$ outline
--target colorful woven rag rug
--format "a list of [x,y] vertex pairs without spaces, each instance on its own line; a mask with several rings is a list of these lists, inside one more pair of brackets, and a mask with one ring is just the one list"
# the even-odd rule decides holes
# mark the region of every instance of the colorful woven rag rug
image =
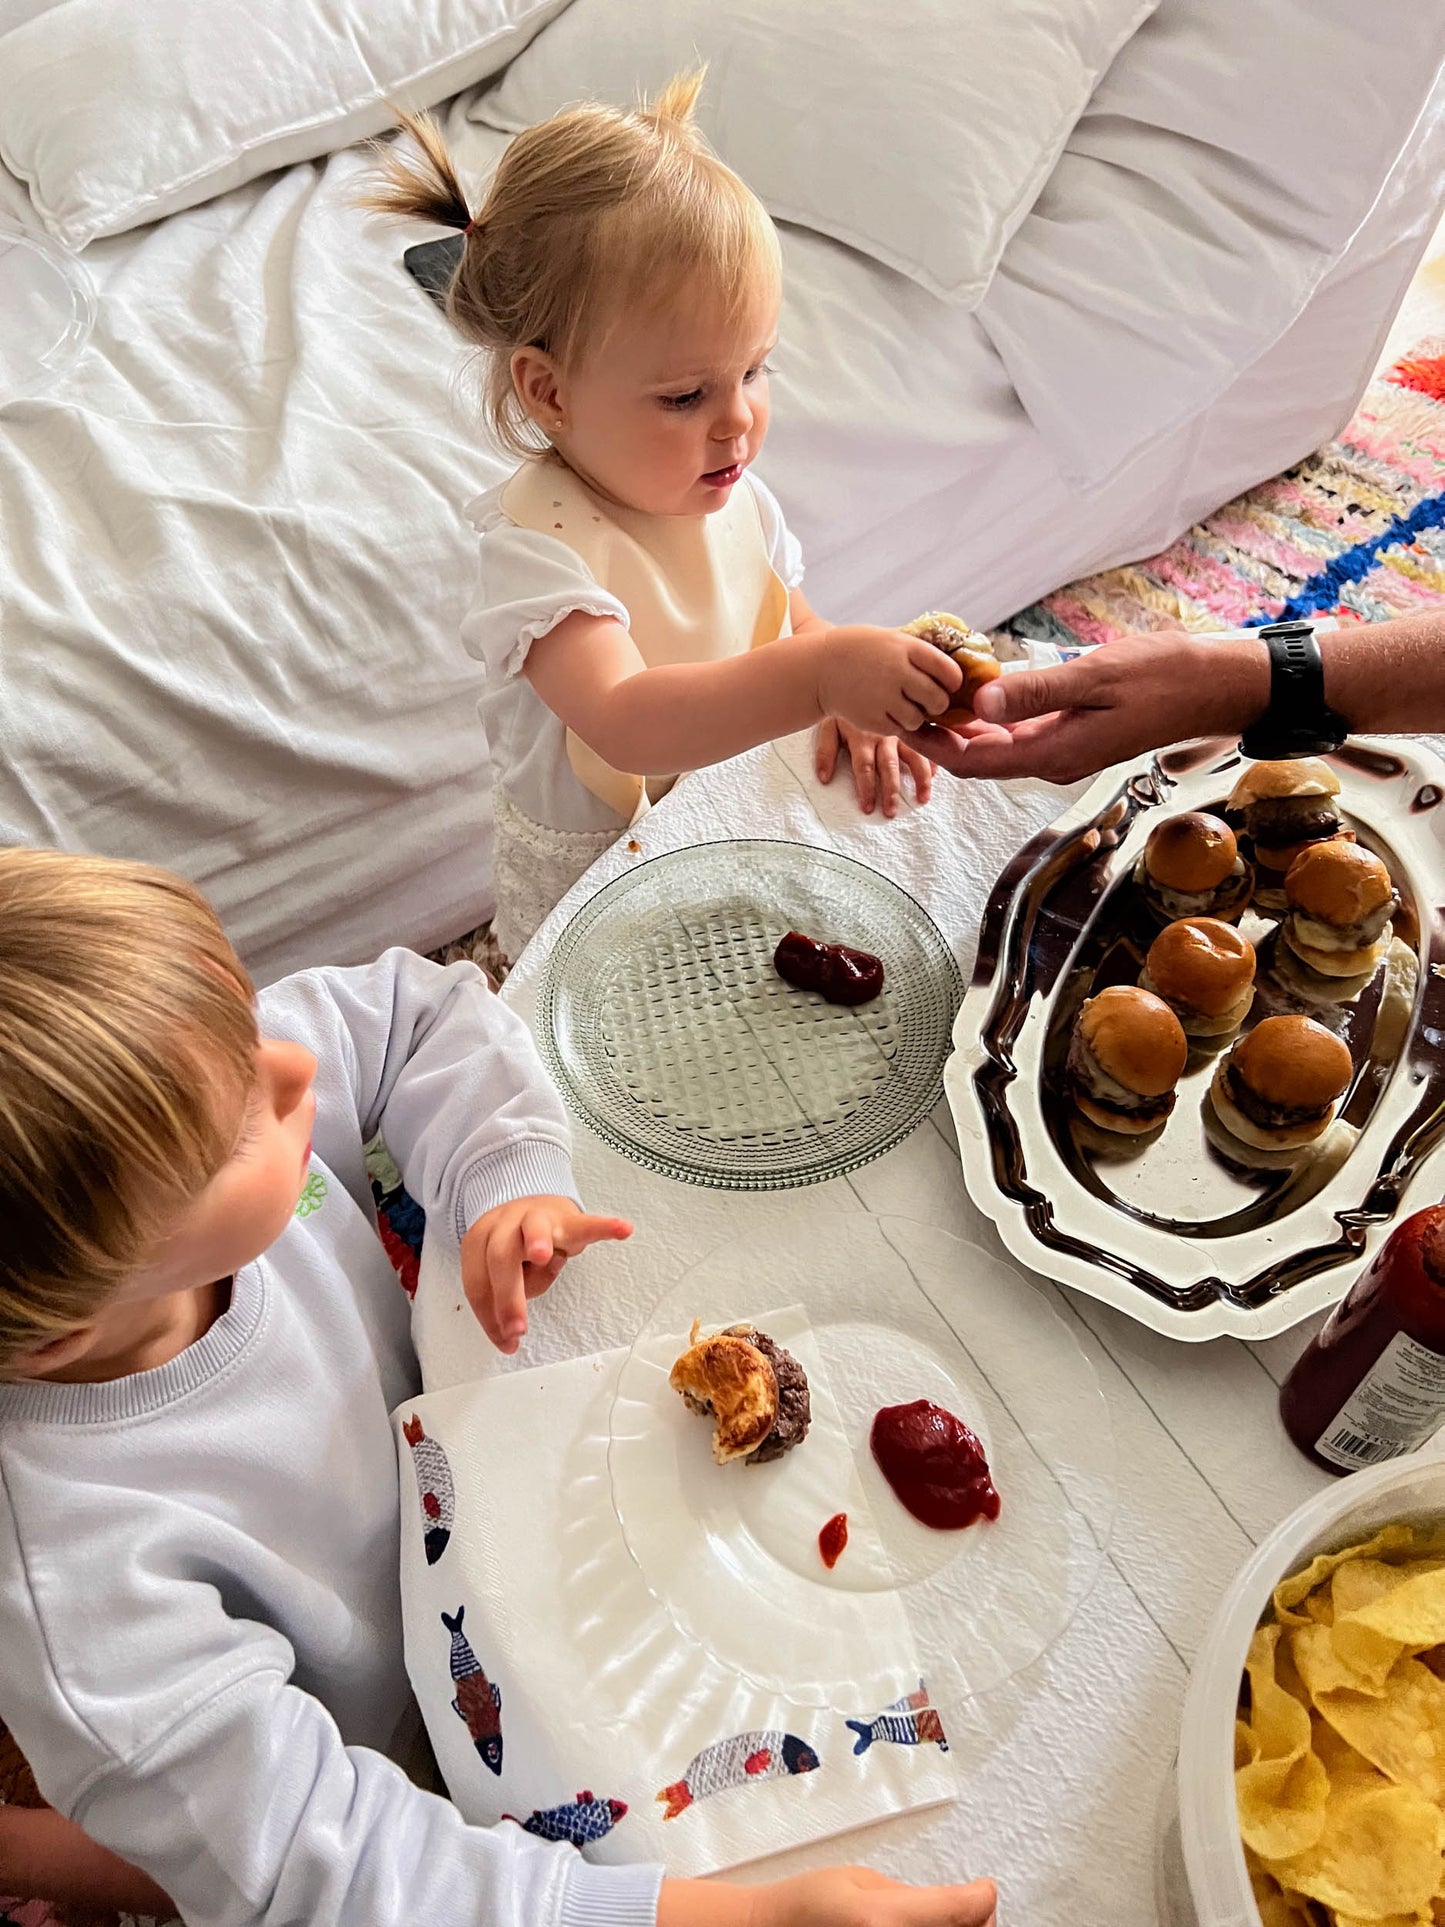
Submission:
[[[1015,636],[1040,638],[1068,650],[1135,632],[1173,628],[1204,631],[1318,613],[1367,622],[1445,607],[1445,337],[1426,342],[1372,385],[1353,421],[1337,441],[1219,510],[1154,558],[1079,580],[1020,613],[1007,627]],[[373,1174],[383,1238],[406,1288],[414,1291],[422,1215],[382,1159]],[[0,1927],[146,1927],[129,1916],[98,1915],[31,1900],[0,1900]],[[0,1725],[0,1803],[33,1804],[39,1799],[23,1763]],[[478,961],[496,963],[484,950]]]
[[1198,632],[1308,616],[1335,615],[1342,621],[1375,621],[1445,608],[1445,336],[1426,341],[1372,384],[1342,436],[1279,476],[1231,501],[1156,556],[1078,580],[1022,611],[1005,628],[1013,636],[1050,641],[1066,651],[1136,632],[1180,628]]

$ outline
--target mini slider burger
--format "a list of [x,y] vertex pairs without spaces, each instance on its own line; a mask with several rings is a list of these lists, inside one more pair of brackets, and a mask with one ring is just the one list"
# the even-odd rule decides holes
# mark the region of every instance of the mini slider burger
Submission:
[[1225,808],[1243,818],[1243,827],[1251,838],[1258,879],[1255,901],[1259,908],[1277,910],[1284,908],[1282,881],[1295,858],[1309,845],[1341,836],[1341,825],[1334,799],[1340,791],[1339,781],[1326,764],[1312,757],[1294,760],[1255,763],[1244,770],[1229,797]]
[[1191,812],[1165,819],[1151,832],[1135,869],[1135,879],[1152,914],[1162,923],[1196,915],[1233,921],[1247,907],[1253,891],[1254,875],[1248,863],[1239,855],[1234,831],[1222,819],[1202,812]]
[[928,612],[903,627],[902,633],[931,643],[953,659],[963,672],[964,679],[948,711],[930,720],[944,727],[974,720],[973,702],[978,689],[1001,674],[1001,666],[995,656],[989,639],[954,616],[940,612]]
[[1285,877],[1285,914],[1274,956],[1274,973],[1281,983],[1307,1001],[1337,1003],[1356,997],[1372,980],[1392,943],[1391,919],[1399,900],[1387,868],[1377,856],[1357,844],[1334,841],[1313,845],[1296,858]]
[[1256,962],[1253,947],[1231,923],[1199,916],[1170,923],[1152,943],[1140,981],[1141,988],[1161,998],[1174,1012],[1187,1036],[1220,1038],[1239,1028],[1253,1003]]
[[1266,1153],[1295,1151],[1321,1138],[1333,1120],[1336,1104],[1352,1079],[1353,1065],[1349,1050],[1338,1036],[1310,1018],[1294,1015],[1267,1017],[1236,1043],[1215,1074],[1209,1098],[1218,1121],[1238,1144]]
[[1102,1130],[1126,1136],[1142,1136],[1163,1125],[1175,1104],[1175,1087],[1187,1061],[1188,1045],[1177,1016],[1160,998],[1141,988],[1114,985],[1086,1001],[1079,1011],[1067,1059],[1066,1074],[1070,1096],[1083,1117]]

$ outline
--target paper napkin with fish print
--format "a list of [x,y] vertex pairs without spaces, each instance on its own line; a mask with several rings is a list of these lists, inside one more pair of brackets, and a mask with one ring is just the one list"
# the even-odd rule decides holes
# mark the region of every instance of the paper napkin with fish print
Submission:
[[[689,1336],[658,1338],[657,1408],[618,1396],[627,1354],[618,1351],[425,1393],[395,1413],[402,1488],[402,1581],[407,1665],[441,1771],[456,1805],[474,1823],[512,1822],[604,1861],[662,1861],[675,1875],[700,1876],[958,1796],[957,1776],[940,1714],[928,1703],[901,1595],[867,1580],[887,1559],[804,1312],[780,1309],[766,1328],[808,1371],[814,1420],[805,1443],[772,1465],[713,1464],[710,1426],[667,1389],[666,1366]],[[819,1528],[841,1511],[848,1515],[848,1547],[831,1573],[818,1552]],[[723,1514],[732,1513],[734,1548],[715,1544]],[[758,1565],[733,1555],[740,1544],[755,1547]]]

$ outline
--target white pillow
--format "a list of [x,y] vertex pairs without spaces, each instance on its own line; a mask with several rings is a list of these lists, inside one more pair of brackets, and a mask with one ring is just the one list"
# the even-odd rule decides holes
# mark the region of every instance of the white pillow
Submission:
[[598,99],[626,107],[702,57],[710,64],[698,118],[720,155],[745,178],[775,217],[831,236],[900,271],[944,299],[973,307],[983,297],[1003,245],[1033,203],[1070,130],[1116,51],[1152,11],[1158,0],[578,0],[475,105],[474,117],[513,133],[580,99]]
[[29,186],[33,203],[51,234],[73,250],[210,198],[259,175],[342,147],[393,124],[386,101],[425,108],[498,71],[568,0],[66,0],[9,0],[0,16],[0,159]]
[[1120,54],[1072,134],[1045,189],[1004,252],[979,316],[1025,407],[1073,483],[1098,487],[1147,446],[1205,409],[1286,332],[1369,213],[1408,141],[1445,57],[1445,8],[1395,0],[1163,0],[1158,12]]

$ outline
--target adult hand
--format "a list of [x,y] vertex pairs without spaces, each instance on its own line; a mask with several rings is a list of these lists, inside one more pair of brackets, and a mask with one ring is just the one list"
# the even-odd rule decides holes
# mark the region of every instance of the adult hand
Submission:
[[902,797],[902,769],[911,775],[917,803],[922,804],[929,800],[934,769],[927,757],[890,735],[871,734],[830,716],[819,726],[815,755],[815,770],[820,783],[830,784],[837,769],[840,748],[847,754],[861,811],[871,815],[877,802],[885,819],[895,816]]
[[957,731],[930,727],[903,739],[954,775],[987,778],[1034,777],[1057,783],[1067,783],[1138,754],[1194,737],[1237,733],[1265,709],[1269,691],[1269,663],[1266,648],[1253,638],[1209,639],[1178,632],[1121,638],[1059,667],[1006,674],[983,686],[975,698],[976,721]]
[[657,1913],[658,1927],[996,1927],[996,1889],[986,1878],[961,1886],[919,1888],[896,1882],[866,1867],[838,1867],[754,1887],[731,1887],[710,1882],[667,1879],[662,1884]]
[[585,1213],[570,1199],[558,1196],[528,1196],[491,1209],[474,1222],[461,1241],[461,1274],[465,1294],[491,1342],[503,1353],[514,1354],[527,1328],[526,1302],[548,1290],[568,1259],[596,1242],[627,1239],[634,1228],[627,1220]]
[[966,1886],[920,1888],[903,1885],[865,1867],[843,1867],[779,1882],[772,1888],[757,1889],[756,1927],[995,1927],[997,1894],[991,1881],[981,1879]]

